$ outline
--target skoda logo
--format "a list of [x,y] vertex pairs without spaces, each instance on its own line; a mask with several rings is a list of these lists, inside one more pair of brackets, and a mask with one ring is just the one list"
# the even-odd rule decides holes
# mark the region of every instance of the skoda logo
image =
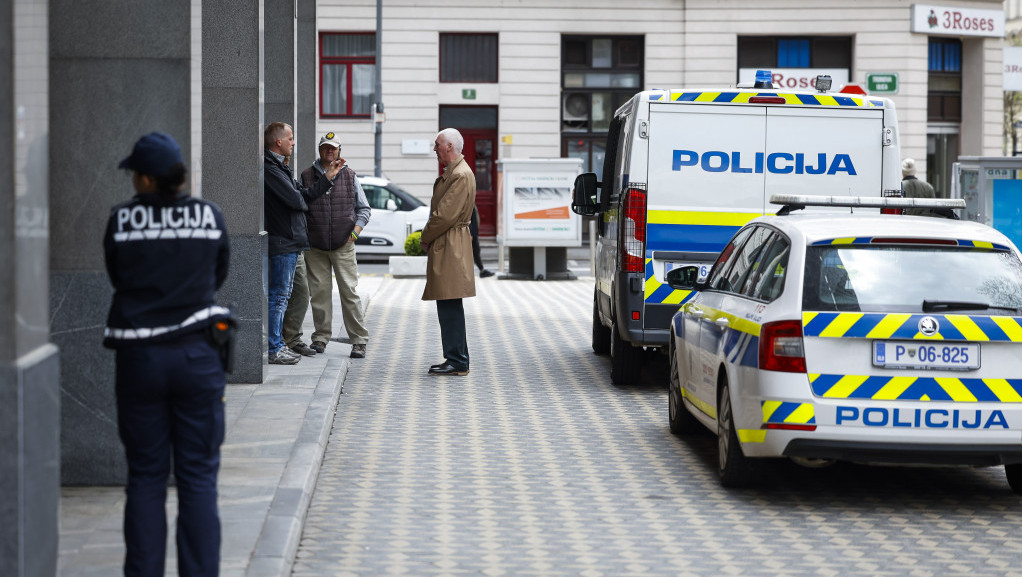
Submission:
[[935,335],[939,330],[939,322],[933,317],[929,316],[925,316],[918,322],[918,329],[921,334],[928,337]]

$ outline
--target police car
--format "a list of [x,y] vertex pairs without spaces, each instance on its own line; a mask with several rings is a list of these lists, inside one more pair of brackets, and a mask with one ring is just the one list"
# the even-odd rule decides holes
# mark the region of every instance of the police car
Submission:
[[883,215],[874,209],[840,214],[791,210],[808,205],[961,208],[964,201],[845,197],[802,197],[775,195],[770,201],[787,205],[776,215],[756,218],[737,232],[702,278],[696,265],[669,270],[665,280],[676,289],[696,291],[672,319],[669,343],[670,367],[669,420],[672,433],[684,435],[703,425],[718,435],[720,480],[727,487],[754,483],[763,457],[788,457],[807,466],[831,462],[1004,466],[1012,490],[1022,493],[1022,262],[1018,249],[1000,232],[978,223],[922,217]]

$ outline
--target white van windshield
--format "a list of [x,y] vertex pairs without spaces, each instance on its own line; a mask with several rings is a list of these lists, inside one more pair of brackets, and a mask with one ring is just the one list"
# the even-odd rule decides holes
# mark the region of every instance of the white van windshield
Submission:
[[927,313],[990,310],[990,314],[1017,314],[1022,306],[1022,263],[1013,252],[970,249],[955,247],[870,246],[827,246],[808,247],[802,309],[810,311],[841,311]]

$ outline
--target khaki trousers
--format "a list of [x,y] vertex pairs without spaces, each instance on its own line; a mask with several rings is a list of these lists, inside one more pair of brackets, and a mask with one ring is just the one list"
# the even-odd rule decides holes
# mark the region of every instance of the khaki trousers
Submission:
[[342,246],[332,251],[325,251],[313,248],[304,253],[307,276],[315,329],[311,341],[327,343],[332,335],[332,296],[331,273],[335,276],[342,310],[342,318],[351,344],[364,344],[368,342],[369,334],[365,325],[361,300],[357,292],[358,274],[354,243],[349,241]]

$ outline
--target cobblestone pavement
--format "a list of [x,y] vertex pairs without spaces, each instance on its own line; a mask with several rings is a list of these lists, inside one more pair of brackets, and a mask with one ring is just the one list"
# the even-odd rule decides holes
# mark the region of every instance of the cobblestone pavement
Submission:
[[388,279],[367,313],[372,336],[368,359],[349,370],[293,572],[294,576],[463,575],[579,575],[583,576],[666,575],[888,575],[893,576],[1022,575],[1022,514],[1001,469],[918,469],[841,466],[812,470],[781,462],[769,471],[760,490],[722,490],[714,476],[715,440],[709,433],[681,440],[668,433],[664,359],[652,358],[640,387],[617,388],[609,383],[607,358],[595,356],[589,348],[592,278],[562,282],[479,281],[477,298],[466,300],[472,370],[468,377],[427,377],[428,365],[442,361],[435,307],[419,300],[424,281]]

